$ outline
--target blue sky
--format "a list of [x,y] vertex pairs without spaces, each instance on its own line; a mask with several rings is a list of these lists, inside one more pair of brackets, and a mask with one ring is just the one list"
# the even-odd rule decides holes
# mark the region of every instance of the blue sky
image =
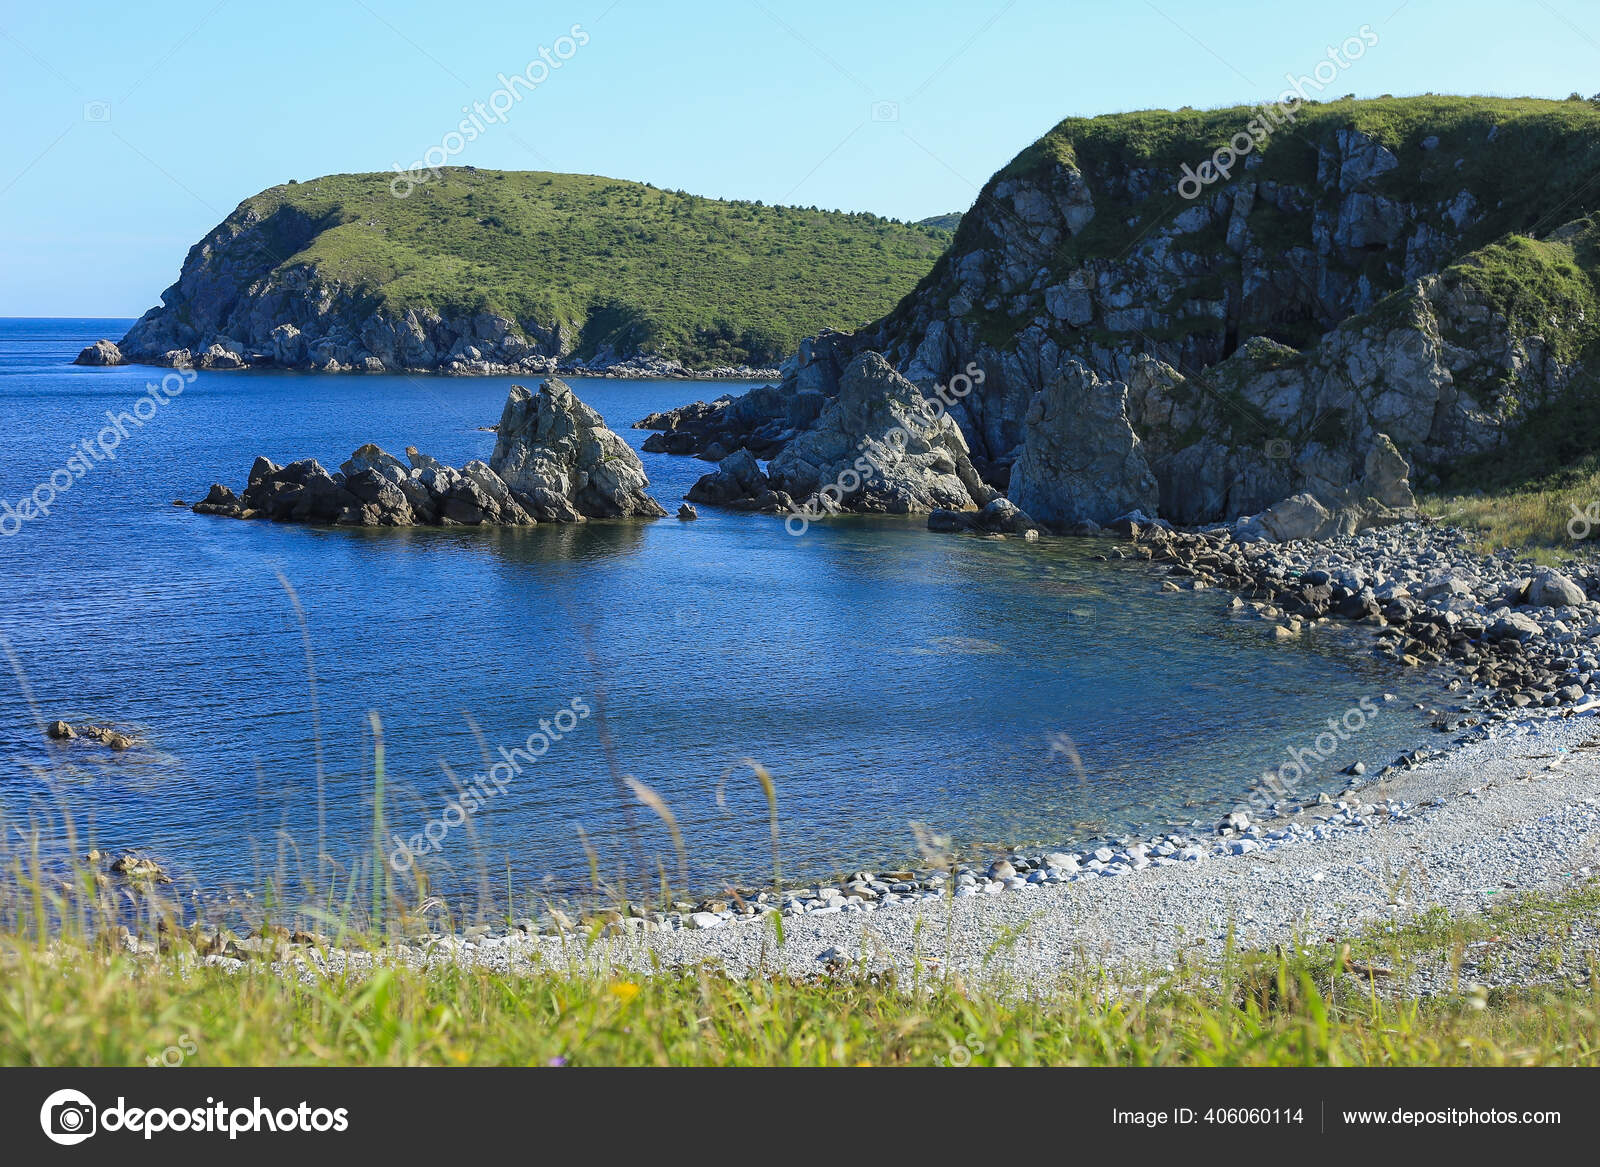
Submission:
[[1600,5],[1580,0],[1408,0],[1283,5],[1282,0],[967,0],[885,4],[732,0],[689,5],[603,0],[445,5],[417,0],[193,0],[0,3],[0,90],[4,95],[6,148],[0,156],[0,315],[139,315],[175,277],[187,248],[247,196],[285,180],[411,164],[462,120],[461,106],[491,98],[500,72],[520,72],[578,23],[589,41],[451,161],[488,167],[597,173],[710,195],[870,211],[910,219],[968,206],[986,177],[1062,117],[1155,107],[1223,105],[1274,98],[1287,72],[1308,73],[1333,45],[1370,25],[1379,42],[1345,72],[1338,88],[1362,96],[1440,92],[1557,96],[1600,89]]

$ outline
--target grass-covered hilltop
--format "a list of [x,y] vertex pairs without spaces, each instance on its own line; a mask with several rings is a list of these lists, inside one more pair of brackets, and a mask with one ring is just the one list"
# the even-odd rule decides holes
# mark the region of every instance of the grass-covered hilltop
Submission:
[[1088,452],[1128,449],[1157,485],[1147,501],[1174,522],[1204,522],[1252,513],[1295,493],[1357,481],[1380,433],[1391,438],[1423,488],[1506,485],[1483,477],[1550,474],[1600,441],[1591,370],[1600,351],[1597,227],[1587,216],[1600,206],[1600,110],[1594,101],[1428,96],[1258,107],[1136,112],[1062,121],[990,179],[937,264],[890,314],[852,338],[853,349],[875,349],[919,386],[947,381],[976,363],[986,377],[954,410],[985,478],[1005,487],[1033,429],[1029,407],[1069,366],[1084,365],[1091,379],[1068,394],[1100,394],[1099,382],[1126,385],[1120,404],[1073,436]]
[[179,280],[121,342],[128,359],[226,368],[256,362],[327,370],[412,368],[491,372],[496,365],[540,372],[543,362],[565,357],[600,365],[649,356],[693,368],[777,364],[808,334],[827,328],[854,328],[888,311],[929,269],[950,238],[948,231],[862,214],[716,200],[603,177],[458,167],[411,184],[393,174],[336,175],[274,187],[246,200],[187,255]]

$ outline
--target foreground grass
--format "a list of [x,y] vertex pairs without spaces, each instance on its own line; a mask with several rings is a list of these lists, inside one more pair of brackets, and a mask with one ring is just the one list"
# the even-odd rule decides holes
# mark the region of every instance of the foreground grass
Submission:
[[[456,1065],[886,1065],[1600,1065],[1600,1022],[1593,979],[1574,984],[1571,968],[1600,969],[1596,953],[1567,952],[1574,924],[1600,914],[1600,888],[1590,885],[1557,897],[1513,899],[1482,915],[1458,920],[1433,911],[1405,924],[1270,954],[1239,952],[1218,962],[1118,984],[1102,974],[1069,976],[1034,996],[972,990],[955,977],[925,972],[912,984],[850,971],[825,980],[729,978],[710,968],[612,980],[558,969],[512,976],[454,966],[425,971],[385,966],[361,978],[292,978],[255,965],[233,974],[198,963],[192,951],[137,958],[79,944],[0,938],[0,1064],[41,1066],[177,1064],[223,1066]],[[1468,984],[1424,1002],[1405,998],[1405,977],[1425,965],[1459,968],[1468,947],[1517,936],[1549,941],[1541,971],[1558,974],[1553,986],[1491,991]]]

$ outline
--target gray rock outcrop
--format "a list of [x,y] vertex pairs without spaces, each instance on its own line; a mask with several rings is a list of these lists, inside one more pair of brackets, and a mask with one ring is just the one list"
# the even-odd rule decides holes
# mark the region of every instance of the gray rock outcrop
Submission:
[[[1128,387],[1127,416],[1159,491],[1151,512],[1183,525],[1235,520],[1302,493],[1320,500],[1359,481],[1376,435],[1386,435],[1426,486],[1464,459],[1515,443],[1524,419],[1570,392],[1600,344],[1600,315],[1590,305],[1598,230],[1585,220],[1551,229],[1543,201],[1507,194],[1478,177],[1478,157],[1514,144],[1551,163],[1542,180],[1566,194],[1600,161],[1600,137],[1583,129],[1557,139],[1589,168],[1568,166],[1565,153],[1544,153],[1548,121],[1558,112],[1586,120],[1591,112],[1554,101],[1536,110],[1486,99],[1465,110],[1458,99],[1406,99],[1405,108],[1373,106],[1400,120],[1382,142],[1354,126],[1366,105],[1304,107],[1293,134],[1278,134],[1224,180],[1205,186],[1185,205],[1174,198],[1180,173],[1148,148],[1152,141],[1233,134],[1255,111],[1222,109],[1179,119],[1163,112],[1119,116],[1112,125],[1071,118],[990,179],[934,272],[890,314],[835,348],[879,351],[914,384],[931,387],[974,365],[986,372],[981,386],[952,410],[985,481],[1008,488],[1025,451],[1033,401],[1074,361]],[[1304,172],[1282,170],[1278,150],[1304,158]],[[1434,118],[1451,120],[1448,138],[1427,132]]]
[[1124,383],[1102,380],[1080,362],[1069,361],[1035,397],[1024,419],[1023,452],[1011,475],[1009,498],[1035,519],[1058,527],[1087,522],[1104,524],[1133,510],[1156,511],[1159,489],[1127,414],[1128,388]]
[[107,339],[102,339],[80,351],[73,363],[82,366],[118,366],[127,362],[117,344]]
[[716,470],[700,477],[684,495],[688,501],[740,510],[777,514],[793,509],[793,501],[786,492],[774,489],[772,482],[748,449],[741,448],[721,459]]
[[808,509],[896,513],[926,513],[937,509],[974,510],[988,502],[996,493],[983,483],[970,458],[964,437],[942,402],[925,398],[918,388],[892,368],[880,354],[868,352],[856,357],[839,378],[837,396],[826,402],[816,420],[787,443],[768,465],[767,473],[775,489],[788,493]]
[[602,518],[659,517],[668,513],[647,492],[649,482],[637,454],[560,380],[552,378],[542,384],[536,395],[521,386],[512,386],[497,429],[498,438],[488,467],[513,491],[534,501],[534,515],[559,519],[572,514]]
[[1241,519],[1235,525],[1235,536],[1240,542],[1314,540],[1351,535],[1375,527],[1393,525],[1416,517],[1415,501],[1409,483],[1409,468],[1387,435],[1378,434],[1368,452],[1360,479],[1343,486],[1324,485],[1319,492],[1304,491],[1278,502],[1261,513]]

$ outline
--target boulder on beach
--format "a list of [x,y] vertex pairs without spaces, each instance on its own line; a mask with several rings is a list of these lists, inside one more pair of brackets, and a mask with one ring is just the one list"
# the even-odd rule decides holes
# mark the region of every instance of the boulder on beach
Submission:
[[1282,500],[1258,514],[1240,519],[1234,526],[1235,536],[1240,542],[1316,540],[1352,535],[1364,530],[1399,523],[1415,516],[1415,502],[1409,479],[1409,467],[1387,435],[1376,434],[1368,451],[1360,478],[1344,487],[1323,486],[1318,492],[1306,491]]
[[1567,576],[1552,568],[1543,568],[1536,573],[1528,584],[1527,601],[1530,605],[1542,607],[1570,607],[1583,604],[1588,598],[1583,588]]

